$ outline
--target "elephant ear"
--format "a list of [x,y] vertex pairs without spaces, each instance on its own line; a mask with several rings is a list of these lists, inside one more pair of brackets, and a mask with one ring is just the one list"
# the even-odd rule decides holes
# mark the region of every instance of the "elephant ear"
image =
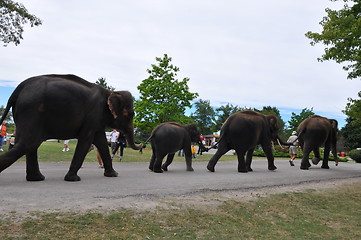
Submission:
[[337,132],[338,128],[338,121],[334,119],[330,119],[330,122],[332,126],[332,128],[336,130]]
[[111,93],[109,97],[108,96],[108,101],[107,101],[109,109],[112,114],[115,120],[119,115],[120,115],[123,108],[122,104],[121,95],[116,93]]

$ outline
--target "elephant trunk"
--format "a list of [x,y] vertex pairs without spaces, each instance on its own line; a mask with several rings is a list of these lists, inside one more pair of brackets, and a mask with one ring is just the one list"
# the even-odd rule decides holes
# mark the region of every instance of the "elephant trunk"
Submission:
[[279,145],[282,146],[280,145],[288,146],[292,146],[293,144],[294,143],[289,143],[285,142],[278,136],[277,135],[276,139]]
[[143,144],[141,142],[141,144],[137,146],[136,144],[135,146],[134,139],[134,128],[132,123],[131,125],[128,129],[128,130],[124,132],[125,134],[126,139],[128,144],[131,148],[135,150],[139,150],[143,148]]

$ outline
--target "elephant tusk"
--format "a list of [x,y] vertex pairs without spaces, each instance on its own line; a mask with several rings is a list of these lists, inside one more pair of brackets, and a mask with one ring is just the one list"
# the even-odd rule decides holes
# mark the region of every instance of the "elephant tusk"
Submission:
[[281,144],[278,138],[277,137],[277,141],[281,148],[281,149],[285,149],[284,148]]

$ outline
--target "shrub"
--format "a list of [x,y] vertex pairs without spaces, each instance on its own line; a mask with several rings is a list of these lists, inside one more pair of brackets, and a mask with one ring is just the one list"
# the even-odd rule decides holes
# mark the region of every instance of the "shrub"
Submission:
[[349,154],[351,158],[357,162],[357,163],[361,163],[361,150],[359,150],[353,149],[355,150],[351,150]]

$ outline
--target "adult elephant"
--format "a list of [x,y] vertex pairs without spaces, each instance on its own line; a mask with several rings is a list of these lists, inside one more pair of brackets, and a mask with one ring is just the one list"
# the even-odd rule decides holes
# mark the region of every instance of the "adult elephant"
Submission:
[[[186,161],[187,171],[194,171],[192,167],[192,162],[191,143],[193,142],[198,143],[201,148],[205,151],[207,151],[203,145],[200,138],[200,134],[195,124],[182,125],[178,123],[174,122],[167,122],[159,125],[152,131],[151,135],[146,142],[151,141],[152,151],[152,155],[149,166],[149,169],[157,173],[162,173],[164,169],[164,171],[168,171],[168,167],[172,162],[175,154],[178,150],[183,149]],[[166,162],[162,165],[163,158],[168,154]]]
[[320,155],[319,148],[324,145],[324,156],[321,168],[329,169],[328,163],[330,150],[332,150],[336,164],[338,164],[336,148],[338,127],[338,123],[337,120],[331,119],[316,115],[314,115],[304,120],[299,126],[297,130],[298,134],[298,138],[300,145],[302,149],[303,155],[300,168],[304,170],[308,170],[311,165],[309,161],[309,155],[312,150],[315,156],[312,160],[313,164],[317,165],[320,160]]
[[[264,151],[268,160],[268,169],[273,170],[277,169],[274,163],[274,157],[272,151],[272,141],[278,140],[282,145],[291,145],[281,141],[278,135],[279,127],[277,122],[277,118],[273,115],[266,115],[253,111],[247,110],[232,114],[224,123],[221,129],[220,138],[218,144],[218,148],[214,156],[210,160],[206,168],[213,173],[215,170],[215,166],[221,156],[233,148],[235,150],[238,158],[238,172],[244,172],[253,171],[251,167],[252,158],[255,147],[260,144]],[[246,161],[245,159],[245,155],[247,152]]]
[[80,177],[77,174],[92,143],[97,147],[104,164],[104,176],[115,177],[119,174],[113,169],[104,129],[107,126],[121,130],[126,134],[129,145],[135,150],[141,147],[134,144],[133,125],[133,102],[132,95],[127,91],[111,91],[73,75],[44,75],[30,78],[22,82],[14,91],[9,99],[4,113],[1,118],[1,123],[4,119],[12,106],[13,116],[16,126],[16,143],[12,150],[0,156],[0,172],[7,168],[22,156],[26,154],[26,180],[31,181],[40,181],[45,179],[39,169],[37,150],[43,141],[50,139],[69,139],[78,138],[78,143],[69,170],[64,179],[68,181],[79,181]]

